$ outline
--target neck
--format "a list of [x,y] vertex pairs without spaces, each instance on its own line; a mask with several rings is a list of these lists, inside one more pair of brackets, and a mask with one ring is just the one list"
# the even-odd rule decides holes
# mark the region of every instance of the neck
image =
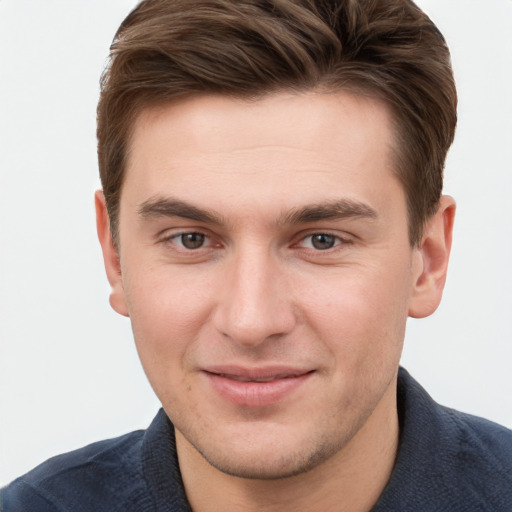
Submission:
[[377,501],[390,478],[397,452],[399,432],[396,402],[396,381],[391,386],[372,414],[350,442],[330,458],[310,471],[293,477],[271,480],[244,479],[226,474],[211,466],[193,446],[176,429],[176,441],[180,467],[187,497],[194,512],[213,512],[229,510],[248,512],[265,510],[269,512],[279,511],[310,512],[368,512]]

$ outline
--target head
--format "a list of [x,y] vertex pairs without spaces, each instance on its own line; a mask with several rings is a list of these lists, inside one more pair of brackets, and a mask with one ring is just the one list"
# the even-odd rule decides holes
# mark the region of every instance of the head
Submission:
[[274,479],[303,473],[339,457],[354,462],[354,453],[371,462],[381,449],[396,424],[396,375],[408,316],[426,316],[436,309],[443,286],[450,243],[453,203],[441,198],[442,168],[455,125],[455,94],[447,49],[440,33],[412,2],[393,0],[369,1],[153,0],[142,2],[123,23],[113,45],[111,63],[104,76],[98,114],[99,157],[104,196],[97,196],[99,234],[112,291],[111,302],[116,311],[130,317],[139,354],[149,380],[176,427],[181,468],[199,454],[213,466],[235,476]]
[[110,217],[112,234],[117,242],[119,205],[134,122],[144,109],[194,96],[213,94],[250,99],[278,91],[341,90],[381,100],[391,109],[394,135],[394,170],[406,193],[410,242],[415,245],[420,241],[424,224],[436,210],[442,190],[445,157],[454,137],[457,99],[448,49],[442,35],[428,17],[410,0],[353,1],[293,0],[258,1],[206,0],[144,0],[122,23],[112,45],[110,63],[102,78],[102,90],[98,110],[98,148],[100,175]]

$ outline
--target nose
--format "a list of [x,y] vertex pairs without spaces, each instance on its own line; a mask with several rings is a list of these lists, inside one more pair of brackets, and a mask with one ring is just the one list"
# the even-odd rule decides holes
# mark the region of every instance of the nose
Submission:
[[288,279],[284,274],[282,267],[271,254],[262,250],[244,251],[234,256],[233,260],[226,264],[225,278],[213,317],[213,323],[218,332],[237,344],[248,347],[254,347],[263,343],[267,340],[280,338],[292,331],[296,323],[296,316],[291,292],[287,283]]

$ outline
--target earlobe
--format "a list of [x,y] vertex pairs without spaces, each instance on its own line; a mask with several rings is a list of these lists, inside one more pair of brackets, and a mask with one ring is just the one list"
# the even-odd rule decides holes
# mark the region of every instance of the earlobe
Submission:
[[98,237],[102,250],[106,274],[111,287],[110,304],[115,311],[124,316],[129,316],[124,291],[119,256],[118,252],[114,245],[110,229],[109,218],[104,195],[102,191],[98,190],[95,194],[96,224]]
[[414,277],[412,296],[409,307],[409,316],[416,318],[421,318],[431,315],[437,308],[441,300],[445,283],[452,241],[453,227],[456,206],[454,199],[449,196],[442,196],[437,212],[426,224],[420,246],[416,249],[420,262],[418,275]]

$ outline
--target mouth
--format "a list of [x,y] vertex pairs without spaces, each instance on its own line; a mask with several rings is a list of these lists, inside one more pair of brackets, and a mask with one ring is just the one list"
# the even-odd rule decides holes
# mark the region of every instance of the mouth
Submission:
[[282,374],[278,374],[271,376],[266,377],[248,376],[240,375],[225,373],[213,373],[213,374],[223,378],[235,380],[241,382],[270,382],[282,379],[291,379],[299,377],[305,373]]
[[246,407],[258,407],[275,404],[284,401],[296,392],[312,377],[315,371],[307,369],[275,368],[250,369],[236,367],[204,369],[204,373],[216,394],[222,398],[236,405]]

